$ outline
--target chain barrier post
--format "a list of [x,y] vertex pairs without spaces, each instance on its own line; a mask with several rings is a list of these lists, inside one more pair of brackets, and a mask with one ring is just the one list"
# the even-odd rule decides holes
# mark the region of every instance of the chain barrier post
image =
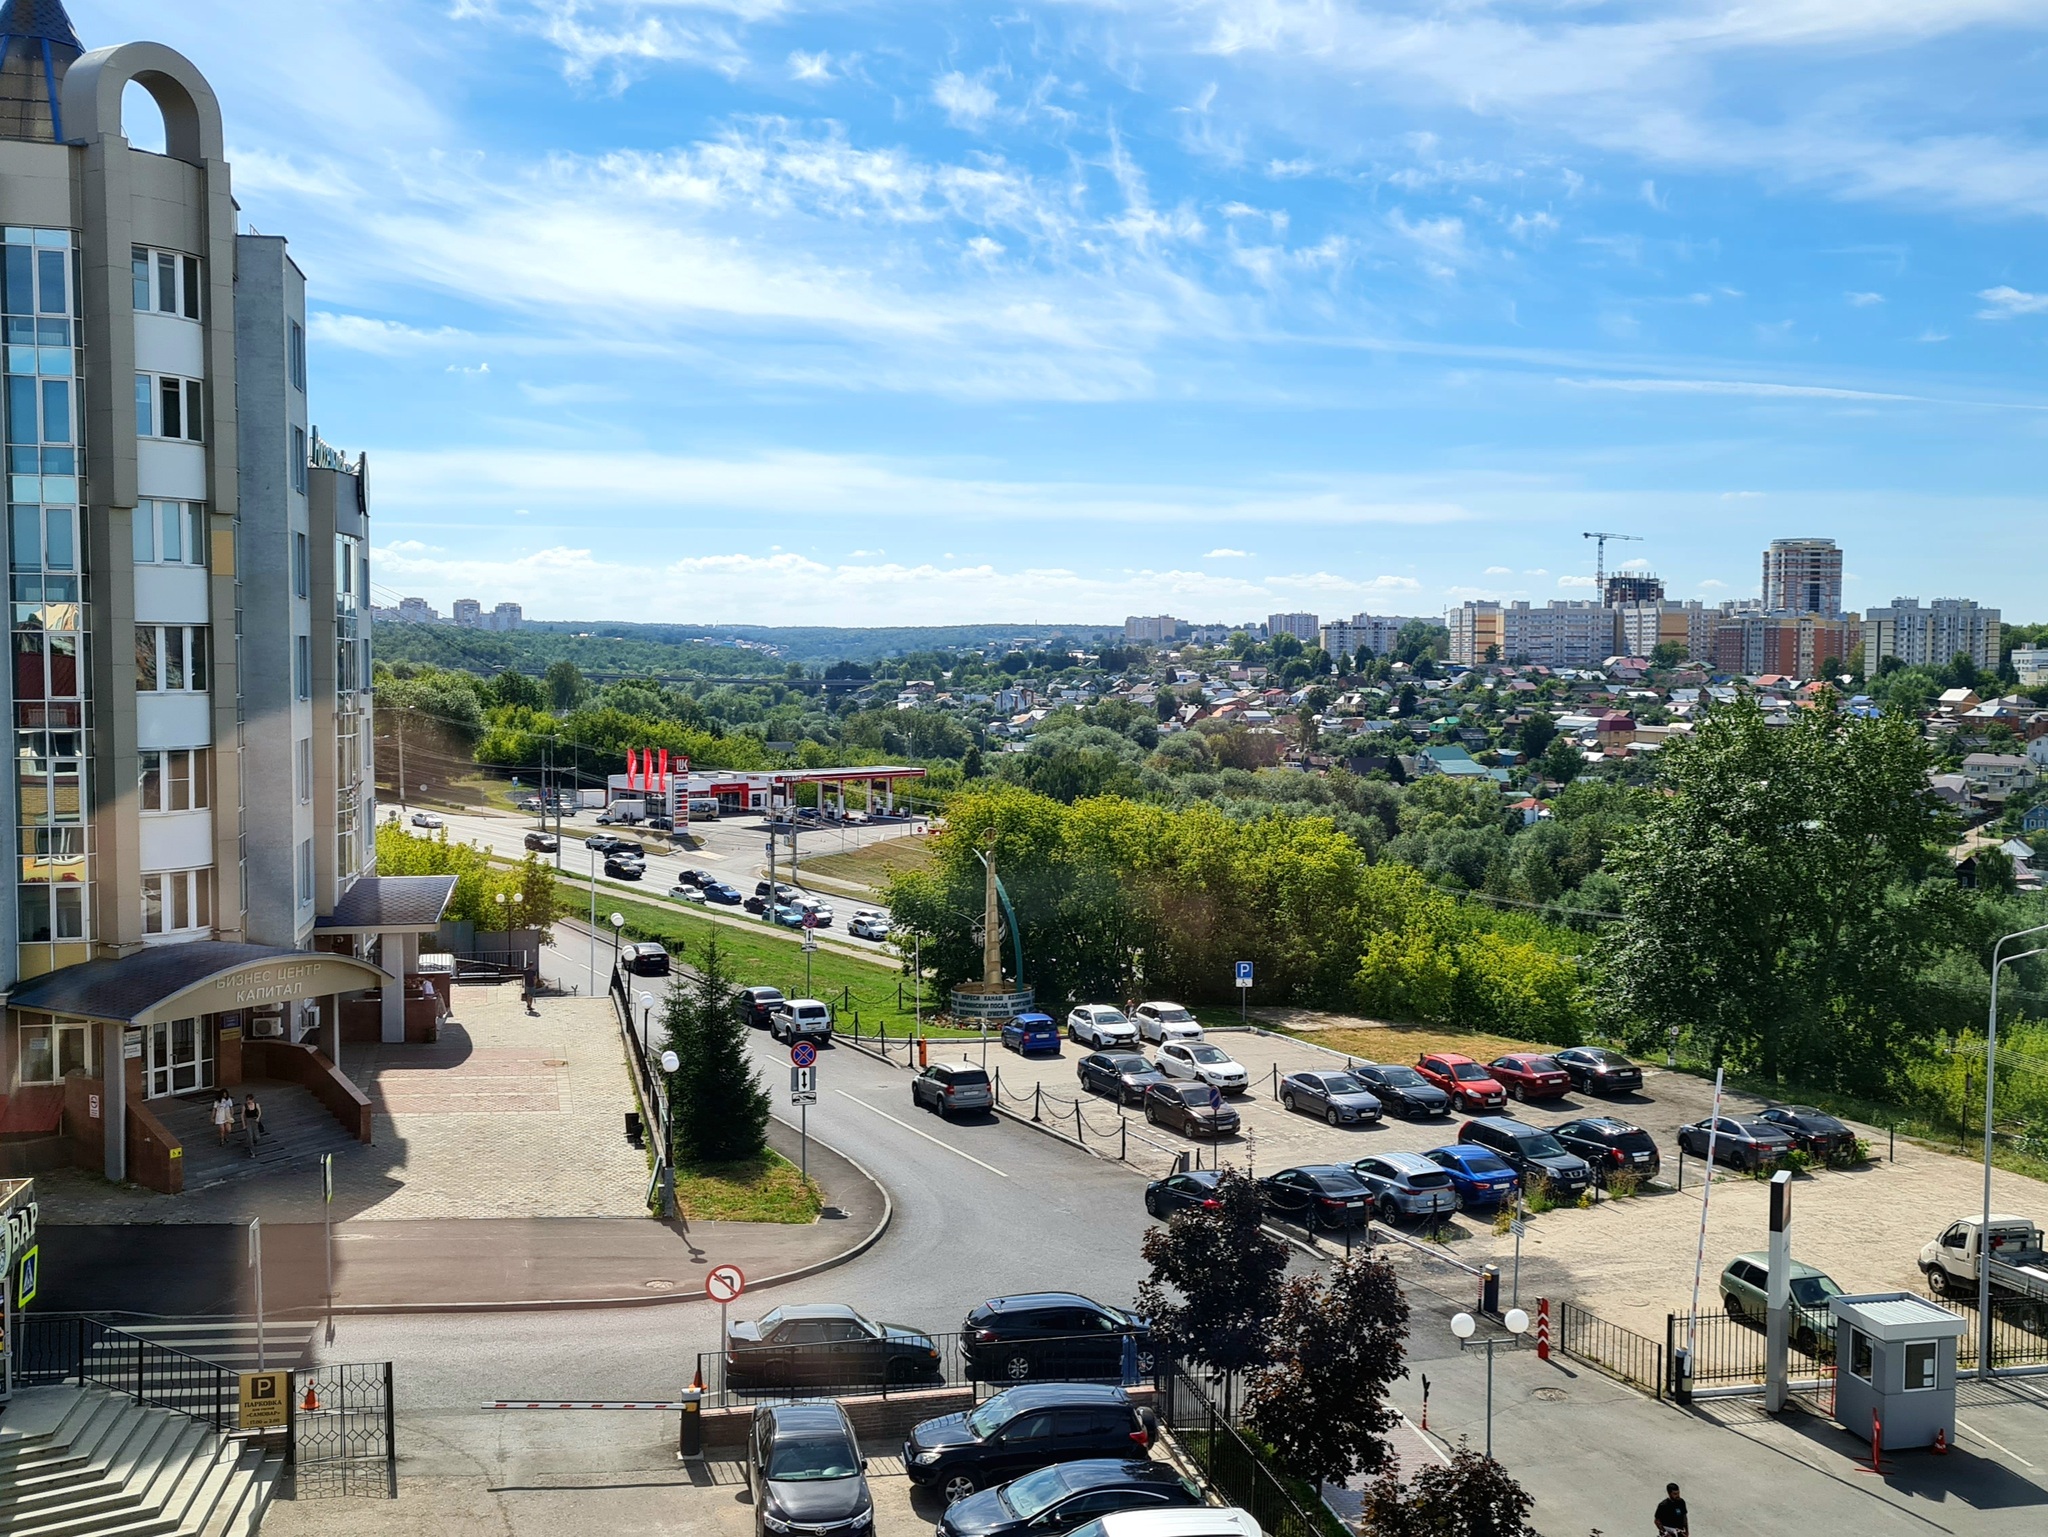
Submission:
[[1040,1122],[1042,1117],[1043,1092],[1042,1083],[1034,1084],[1034,1109],[1032,1118],[1035,1123]]

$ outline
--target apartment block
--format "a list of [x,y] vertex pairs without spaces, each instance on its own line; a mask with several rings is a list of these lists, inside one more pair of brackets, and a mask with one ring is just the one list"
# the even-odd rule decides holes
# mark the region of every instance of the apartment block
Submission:
[[1665,597],[1664,584],[1658,576],[1642,572],[1620,572],[1608,576],[1602,598],[1608,607],[1617,607],[1660,603]]
[[1750,611],[1720,614],[1715,622],[1712,661],[1717,670],[1753,676],[1774,674],[1810,680],[1841,668],[1860,638],[1860,627],[1855,619],[1812,613]]
[[2020,685],[2025,688],[2036,688],[2048,686],[2048,647],[2016,646],[2011,653],[2011,660]]
[[1774,540],[1764,553],[1762,563],[1762,607],[1766,612],[1815,613],[1832,617],[1843,613],[1843,554],[1833,539],[1821,538],[1792,538]]
[[[1389,655],[1396,648],[1401,630],[1408,624],[1416,621],[1410,616],[1374,616],[1360,612],[1347,620],[1334,619],[1320,626],[1320,643],[1322,648],[1333,657],[1352,658],[1363,646],[1376,657]],[[1433,626],[1437,620],[1422,620]]]
[[1266,624],[1268,638],[1275,638],[1283,634],[1291,635],[1307,646],[1319,644],[1320,628],[1319,617],[1312,613],[1275,613],[1268,616]]
[[1715,626],[1721,617],[1720,611],[1696,600],[1682,602],[1666,600],[1616,605],[1621,652],[1633,657],[1649,657],[1660,644],[1677,645],[1685,659],[1707,659],[1713,655]]
[[1469,602],[1450,612],[1451,662],[1474,666],[1489,660],[1550,666],[1595,667],[1617,652],[1618,635],[1615,611],[1592,601],[1552,601],[1539,607],[1523,600],[1510,603]]
[[1946,667],[1958,654],[1967,655],[1976,667],[1988,671],[1996,669],[2000,657],[2002,628],[2000,611],[1966,599],[1937,599],[1923,607],[1917,598],[1895,598],[1890,606],[1866,610],[1861,630],[1865,673],[1874,674],[1883,658],[1892,657],[1908,666]]
[[1181,637],[1187,628],[1184,622],[1170,615],[1151,616],[1127,616],[1123,631],[1125,641],[1133,643],[1170,643]]

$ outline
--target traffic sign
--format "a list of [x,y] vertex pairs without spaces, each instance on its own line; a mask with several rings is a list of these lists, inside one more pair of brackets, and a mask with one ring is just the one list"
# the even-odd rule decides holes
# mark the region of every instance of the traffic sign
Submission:
[[798,1068],[810,1068],[815,1066],[817,1059],[817,1046],[808,1040],[799,1040],[792,1044],[790,1055],[791,1063]]
[[745,1291],[745,1278],[739,1266],[727,1263],[713,1267],[706,1276],[705,1289],[708,1297],[723,1304],[737,1300]]
[[1253,987],[1254,963],[1250,961],[1237,961],[1235,965],[1235,985],[1240,988],[1248,988]]
[[1223,1107],[1224,1100],[1220,1091],[1212,1085],[1209,1090],[1208,1103],[1212,1111],[1220,1111]]
[[[20,1255],[17,1270],[17,1282],[14,1301],[16,1307],[26,1307],[36,1299],[39,1282],[39,1245],[33,1245]],[[4,1273],[0,1273],[0,1287],[5,1285]]]
[[288,1374],[283,1371],[259,1371],[239,1373],[239,1425],[242,1430],[283,1429],[287,1424],[289,1401]]
[[803,916],[803,927],[808,930],[817,928],[817,915],[815,910],[807,909]]
[[815,1067],[793,1066],[790,1071],[790,1088],[793,1099],[799,1099],[806,1094],[815,1098],[817,1069]]

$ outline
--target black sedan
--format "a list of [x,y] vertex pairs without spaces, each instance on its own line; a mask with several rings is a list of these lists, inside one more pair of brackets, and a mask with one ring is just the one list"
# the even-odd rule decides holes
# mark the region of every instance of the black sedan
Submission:
[[1411,1067],[1398,1064],[1387,1065],[1361,1064],[1352,1069],[1352,1074],[1379,1100],[1386,1111],[1405,1119],[1420,1116],[1448,1115],[1452,1106],[1448,1094],[1431,1084]]
[[1340,1164],[1286,1169],[1258,1181],[1266,1205],[1274,1215],[1299,1223],[1312,1231],[1318,1228],[1339,1229],[1363,1225],[1369,1217],[1374,1193],[1352,1168]]
[[1089,1092],[1106,1095],[1126,1104],[1141,1104],[1148,1089],[1169,1082],[1141,1052],[1097,1051],[1084,1056],[1077,1065],[1077,1076],[1083,1088]]
[[1553,1128],[1553,1134],[1571,1152],[1585,1160],[1594,1172],[1595,1178],[1604,1184],[1608,1174],[1618,1169],[1630,1169],[1643,1179],[1655,1177],[1662,1164],[1654,1140],[1647,1132],[1622,1119],[1611,1116],[1597,1116],[1574,1120]]
[[604,864],[604,872],[609,878],[638,881],[644,876],[646,868],[644,860],[635,856],[615,852],[607,857]]
[[1836,1117],[1811,1106],[1788,1105],[1771,1107],[1759,1113],[1756,1119],[1772,1124],[1790,1136],[1796,1148],[1822,1160],[1853,1151],[1857,1139],[1854,1130]]
[[1605,1048],[1580,1046],[1563,1049],[1553,1054],[1555,1060],[1570,1075],[1574,1089],[1591,1094],[1614,1094],[1640,1091],[1643,1081],[1641,1068],[1619,1053]]
[[940,1354],[931,1336],[904,1326],[874,1322],[844,1304],[779,1306],[757,1321],[734,1321],[728,1328],[724,1366],[726,1385],[730,1388],[859,1385],[935,1382],[943,1377]]
[[1054,1464],[999,1487],[978,1492],[949,1506],[937,1528],[938,1537],[1010,1537],[1014,1533],[1065,1532],[1112,1512],[1201,1506],[1205,1502],[1198,1488],[1167,1463],[1148,1460],[1088,1459]]
[[703,871],[685,868],[676,875],[676,884],[702,887],[708,882],[713,882],[716,878]]
[[600,853],[610,853],[616,850],[631,848],[637,850],[638,846],[629,840],[616,837],[610,834],[596,834],[585,838],[584,845],[587,849]]
[[1752,1170],[1778,1161],[1796,1145],[1789,1133],[1769,1122],[1753,1118],[1743,1119],[1724,1117],[1708,1118],[1679,1128],[1676,1136],[1681,1151],[1703,1158],[1708,1154],[1711,1128],[1713,1160],[1743,1170]]
[[1221,1093],[1205,1085],[1163,1081],[1145,1090],[1143,1103],[1146,1120],[1152,1124],[1170,1127],[1190,1137],[1207,1136],[1218,1137],[1235,1134],[1240,1126],[1238,1114],[1224,1102]]
[[1284,1109],[1322,1117],[1330,1126],[1377,1122],[1382,1116],[1381,1102],[1360,1079],[1348,1072],[1332,1071],[1302,1071],[1288,1075],[1279,1083],[1279,1099]]
[[1215,1209],[1220,1205],[1217,1194],[1221,1176],[1216,1170],[1196,1170],[1176,1174],[1146,1185],[1145,1205],[1149,1215],[1159,1219],[1169,1218],[1176,1212],[1192,1208]]

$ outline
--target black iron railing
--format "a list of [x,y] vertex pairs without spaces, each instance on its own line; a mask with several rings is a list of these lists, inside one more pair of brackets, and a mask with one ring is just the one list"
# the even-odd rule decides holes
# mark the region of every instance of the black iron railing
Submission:
[[[2048,1302],[1994,1295],[1992,1302],[1992,1369],[2031,1367],[2048,1364]],[[1965,1318],[1968,1326],[1958,1341],[1958,1370],[1975,1371],[1981,1351],[1981,1324],[1974,1298],[1966,1299],[1936,1295],[1932,1300]]]
[[1162,1366],[1154,1408],[1162,1422],[1207,1482],[1228,1504],[1249,1511],[1268,1537],[1327,1537],[1339,1528],[1334,1516],[1322,1519],[1303,1505],[1255,1445],[1240,1432],[1231,1409],[1236,1394],[1226,1394],[1221,1403],[1178,1363],[1168,1362]]
[[1556,1343],[1557,1350],[1616,1379],[1661,1398],[1666,1397],[1667,1345],[1601,1318],[1575,1303],[1565,1301],[1558,1303]]
[[239,1411],[239,1377],[235,1371],[86,1316],[25,1314],[14,1319],[12,1341],[16,1380],[28,1384],[53,1384],[74,1381],[131,1397],[140,1403],[177,1412],[222,1432],[235,1429]]
[[1028,1381],[1091,1381],[1133,1385],[1150,1380],[1155,1365],[1148,1345],[1115,1333],[1102,1333],[1012,1341],[979,1340],[971,1333],[952,1332],[888,1341],[852,1339],[804,1345],[737,1347],[728,1352],[702,1352],[697,1359],[708,1409],[810,1398],[889,1395],[926,1389],[973,1387],[979,1396]]

